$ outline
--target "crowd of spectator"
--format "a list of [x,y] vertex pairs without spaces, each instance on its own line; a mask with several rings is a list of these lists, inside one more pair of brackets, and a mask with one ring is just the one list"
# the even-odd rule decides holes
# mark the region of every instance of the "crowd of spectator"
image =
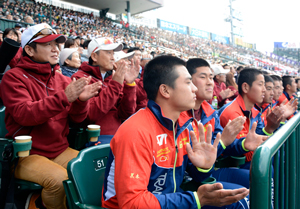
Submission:
[[[253,49],[249,49],[244,47],[237,47],[230,45],[206,39],[199,38],[155,28],[150,28],[146,26],[131,26],[129,30],[121,25],[107,19],[101,18],[92,13],[88,14],[81,12],[65,9],[44,3],[32,1],[32,3],[21,2],[17,1],[13,2],[4,1],[0,8],[0,18],[29,23],[47,23],[56,28],[59,28],[61,33],[69,37],[75,37],[79,36],[83,41],[99,37],[108,37],[113,38],[114,42],[122,42],[126,44],[130,47],[138,47],[149,52],[153,51],[157,54],[165,53],[170,54],[174,54],[187,60],[190,57],[201,57],[208,60],[213,63],[220,60],[226,62],[230,60],[237,63],[242,63],[251,66],[266,68],[274,70],[280,63],[280,68],[298,68],[299,66],[274,59],[266,56],[260,52]],[[281,71],[284,73],[287,71]]]

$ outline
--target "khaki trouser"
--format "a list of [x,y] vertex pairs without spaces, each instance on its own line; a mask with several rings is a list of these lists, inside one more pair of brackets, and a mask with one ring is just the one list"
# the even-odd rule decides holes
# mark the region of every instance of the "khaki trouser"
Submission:
[[78,151],[68,148],[66,150],[54,159],[49,159],[43,156],[37,155],[30,155],[27,157],[20,157],[15,173],[16,178],[37,183],[43,187],[42,194],[42,200],[45,205],[48,209],[66,209],[66,197],[62,181],[68,179],[67,171],[66,169],[69,161],[74,158],[78,156]]

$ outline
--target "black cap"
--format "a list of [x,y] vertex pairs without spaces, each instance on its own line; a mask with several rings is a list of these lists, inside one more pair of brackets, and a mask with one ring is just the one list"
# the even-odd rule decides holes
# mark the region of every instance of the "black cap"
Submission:
[[60,27],[58,26],[56,26],[52,29],[60,29]]
[[21,29],[22,25],[18,23],[16,23],[15,25],[15,29],[16,27],[20,27]]
[[125,43],[123,43],[123,51],[125,49],[129,49],[130,47]]

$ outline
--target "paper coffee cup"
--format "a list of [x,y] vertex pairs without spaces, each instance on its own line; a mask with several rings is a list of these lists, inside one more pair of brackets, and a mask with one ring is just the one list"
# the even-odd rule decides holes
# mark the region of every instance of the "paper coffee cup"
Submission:
[[[32,138],[31,136],[27,136],[23,135],[24,136],[16,136],[15,138],[15,142],[17,143],[21,143],[30,142]],[[18,156],[20,157],[24,157],[29,156],[29,150],[25,151],[22,151],[18,152]]]
[[[101,126],[92,124],[87,126],[88,130],[92,131],[99,130],[100,130],[100,127]],[[91,137],[90,140],[92,142],[97,142],[98,141],[98,137]]]

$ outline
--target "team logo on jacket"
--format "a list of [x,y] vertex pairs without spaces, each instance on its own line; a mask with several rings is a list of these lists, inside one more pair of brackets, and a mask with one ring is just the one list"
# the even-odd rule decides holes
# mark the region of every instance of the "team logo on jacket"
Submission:
[[167,139],[166,141],[167,135],[168,134],[160,134],[162,135],[158,135],[156,136],[157,142],[157,144],[160,146],[164,144],[167,144]]
[[161,156],[160,158],[160,162],[164,162],[168,160],[169,158],[169,156],[167,155],[165,156]]

